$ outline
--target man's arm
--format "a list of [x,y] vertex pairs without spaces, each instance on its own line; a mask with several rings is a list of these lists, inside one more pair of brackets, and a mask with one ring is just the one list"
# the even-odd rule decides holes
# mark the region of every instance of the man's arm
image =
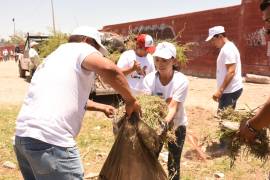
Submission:
[[223,92],[229,84],[233,78],[235,74],[236,66],[236,64],[226,64],[227,72],[227,73],[223,82],[220,88],[218,89],[222,92]]
[[253,118],[249,120],[249,124],[252,125],[250,126],[257,130],[261,129],[270,125],[270,97],[267,102],[266,102],[262,108]]
[[141,110],[139,105],[137,101],[132,95],[130,91],[129,86],[125,77],[125,76],[117,66],[108,59],[103,57],[96,53],[92,53],[85,58],[82,63],[82,68],[87,69],[85,70],[93,71],[100,75],[100,76],[104,81],[105,82],[109,84],[117,91],[118,91],[125,101],[127,114],[130,116],[132,112],[136,112],[140,114],[141,114]]
[[245,123],[241,123],[240,127],[240,131],[239,133],[241,138],[243,138],[248,141],[252,141],[254,140],[256,135],[256,131],[261,129],[270,125],[270,98],[269,98],[260,111],[252,118]]
[[123,73],[123,74],[127,76],[128,75],[134,71],[134,68],[132,67],[126,67],[124,68],[120,68]]
[[227,73],[222,84],[213,96],[213,99],[216,101],[218,101],[221,97],[223,93],[223,92],[229,84],[233,78],[235,74],[236,66],[236,64],[226,64],[227,72]]
[[173,100],[170,100],[168,107],[168,113],[166,117],[165,118],[165,122],[169,125],[170,129],[173,125],[173,120],[176,114],[178,107],[180,103],[172,99]]
[[115,112],[115,108],[109,105],[98,103],[91,100],[88,100],[86,106],[86,110],[93,111],[98,111],[102,112],[108,117],[113,117],[113,116]]
[[139,71],[137,72],[141,71],[140,63],[134,60],[134,63],[132,67],[128,67],[120,68],[121,70],[124,74],[125,75],[127,75],[133,72],[134,71]]

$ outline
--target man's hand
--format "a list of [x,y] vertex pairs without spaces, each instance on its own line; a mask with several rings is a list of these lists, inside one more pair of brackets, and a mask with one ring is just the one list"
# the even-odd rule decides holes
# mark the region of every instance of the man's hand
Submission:
[[220,99],[222,95],[222,91],[221,90],[217,90],[216,92],[212,97],[214,101],[219,102]]
[[169,121],[165,120],[165,123],[168,130],[171,130],[172,129],[174,125],[174,121],[173,120]]
[[126,107],[125,105],[126,112],[128,116],[128,118],[130,118],[132,113],[134,112],[138,114],[139,114],[140,118],[142,115],[142,113],[141,108],[137,100],[133,100],[135,101],[127,102],[126,103]]
[[85,109],[91,111],[99,111],[104,113],[108,118],[112,118],[114,116],[116,109],[112,106],[100,103],[95,102],[91,100],[88,100],[86,104],[86,105]]
[[132,70],[138,72],[136,73],[141,74],[142,70],[141,67],[141,63],[134,60],[134,64],[133,65]]
[[168,124],[164,122],[163,122],[159,125],[161,125],[161,129],[159,133],[158,131],[158,136],[159,136],[162,142],[164,142],[166,138],[167,133],[169,128],[168,129]]
[[246,142],[250,142],[254,141],[256,134],[257,133],[250,131],[252,130],[249,130],[246,124],[246,121],[242,121],[244,122],[241,122],[239,130],[240,130],[239,133],[240,139],[244,140]]
[[113,106],[108,105],[104,105],[103,113],[109,118],[113,118],[115,114],[116,110]]

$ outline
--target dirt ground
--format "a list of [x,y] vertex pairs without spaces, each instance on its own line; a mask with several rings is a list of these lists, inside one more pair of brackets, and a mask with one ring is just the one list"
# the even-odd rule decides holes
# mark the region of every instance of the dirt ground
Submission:
[[18,64],[13,61],[8,61],[6,62],[0,61],[0,82],[1,86],[0,91],[0,105],[17,105],[21,104],[25,95],[27,88],[29,84],[25,79],[19,78]]
[[[200,78],[188,76],[189,82],[189,92],[188,97],[186,101],[186,107],[188,115],[189,121],[188,131],[195,135],[199,139],[204,138],[207,133],[214,128],[216,128],[217,123],[213,119],[217,107],[217,103],[212,100],[212,95],[215,91],[216,87],[216,83],[215,79]],[[17,105],[21,105],[29,84],[25,79],[19,78],[18,73],[18,65],[13,61],[6,62],[0,62],[0,81],[1,85],[0,92],[0,106]],[[237,108],[244,108],[248,105],[252,109],[257,107],[263,104],[270,95],[270,85],[260,84],[244,83],[244,89],[243,93],[238,102]],[[193,159],[194,157],[188,155],[191,146],[187,143],[188,144],[183,153],[183,157],[181,163],[182,171],[187,174],[191,173],[196,173],[196,168],[198,168],[198,161]],[[255,171],[260,175],[261,171]],[[212,163],[212,161],[208,161],[207,163]],[[193,172],[191,169],[195,169]],[[197,161],[193,163],[192,161]],[[90,171],[86,169],[86,171]],[[1,173],[1,167],[0,170]]]
[[[22,103],[24,97],[28,87],[29,83],[25,79],[19,78],[18,69],[18,65],[13,61],[9,61],[7,62],[0,62],[0,81],[1,85],[0,92],[0,104],[7,105],[7,104],[14,105],[18,105]],[[200,78],[196,77],[188,76],[189,82],[189,92],[188,97],[186,101],[186,107],[201,107],[208,110],[215,111],[218,104],[211,99],[212,95],[215,91],[216,85],[215,79]],[[238,108],[242,108],[246,107],[246,103],[249,107],[254,108],[264,103],[267,98],[268,98],[270,90],[270,85],[260,84],[244,83],[244,89],[243,93],[238,102]]]

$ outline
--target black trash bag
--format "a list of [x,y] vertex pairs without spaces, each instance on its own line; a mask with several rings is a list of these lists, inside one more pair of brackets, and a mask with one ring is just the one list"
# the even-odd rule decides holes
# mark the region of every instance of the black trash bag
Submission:
[[167,180],[167,176],[161,165],[158,160],[158,155],[161,149],[163,144],[161,139],[153,129],[148,126],[142,121],[139,118],[136,114],[132,114],[130,119],[123,117],[119,122],[120,129],[117,136],[112,148],[103,166],[99,176],[99,180]]

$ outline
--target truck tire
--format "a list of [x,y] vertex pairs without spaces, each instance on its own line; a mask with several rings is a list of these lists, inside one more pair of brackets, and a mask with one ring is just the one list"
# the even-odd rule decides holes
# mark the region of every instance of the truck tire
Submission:
[[18,63],[19,69],[19,77],[23,78],[27,77],[25,76],[26,72],[26,71],[22,69],[20,63]]

